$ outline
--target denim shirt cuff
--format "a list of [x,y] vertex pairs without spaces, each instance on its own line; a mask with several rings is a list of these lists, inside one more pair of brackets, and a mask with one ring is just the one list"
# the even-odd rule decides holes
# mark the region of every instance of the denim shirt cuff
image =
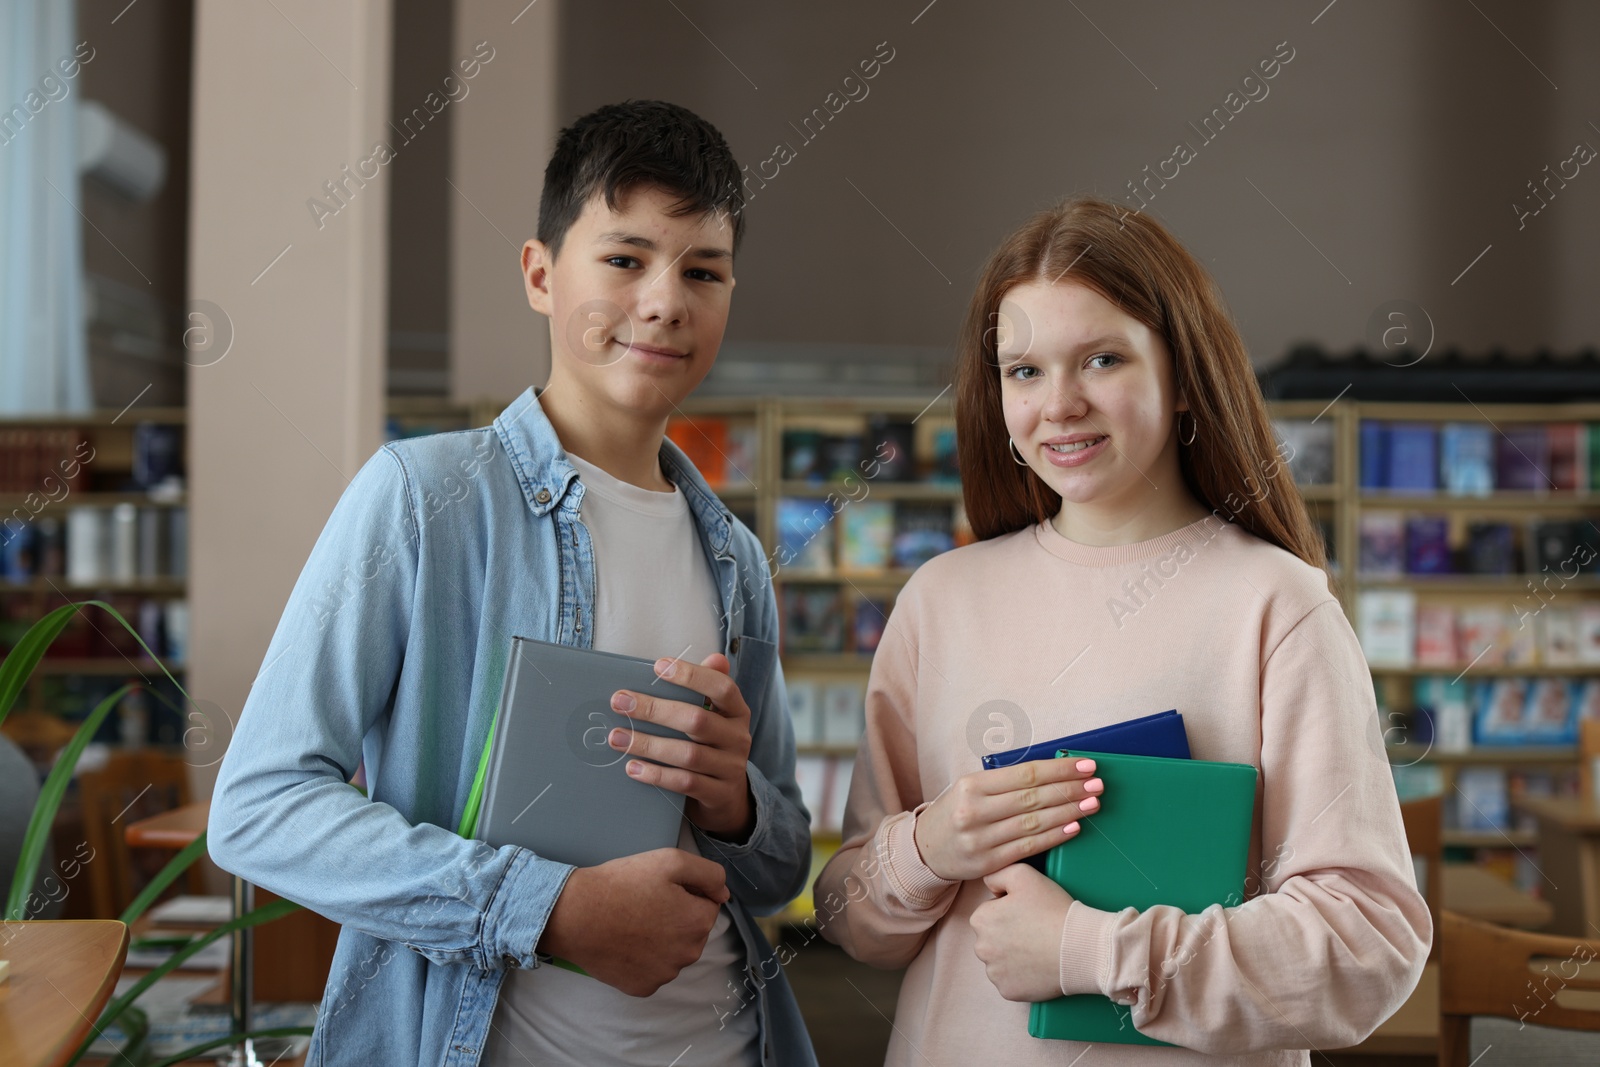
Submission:
[[[735,842],[709,833],[691,822],[691,828],[704,856],[713,857],[739,858],[754,852],[770,851],[775,806],[784,804],[783,796],[754,763],[747,760],[746,768],[754,820],[748,835],[743,841]],[[705,841],[713,842],[714,851],[706,849]]]
[[484,969],[531,968],[540,965],[535,949],[561,892],[575,867],[542,857],[521,848],[507,869],[486,910],[481,943]]

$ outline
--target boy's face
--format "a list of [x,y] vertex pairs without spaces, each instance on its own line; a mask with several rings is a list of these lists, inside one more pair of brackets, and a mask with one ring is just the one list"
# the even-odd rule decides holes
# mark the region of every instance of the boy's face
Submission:
[[622,196],[614,213],[599,192],[590,198],[564,238],[557,258],[538,240],[527,241],[522,252],[522,268],[530,306],[551,319],[552,367],[549,387],[573,390],[610,406],[664,419],[698,386],[713,365],[726,327],[732,288],[732,222],[726,214],[672,216],[675,197],[655,186],[641,186]]

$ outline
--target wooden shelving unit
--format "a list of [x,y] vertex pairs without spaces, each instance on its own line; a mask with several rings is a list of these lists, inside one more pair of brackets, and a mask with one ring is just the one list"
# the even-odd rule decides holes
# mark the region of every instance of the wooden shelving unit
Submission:
[[[145,423],[184,427],[188,418],[184,408],[140,408],[121,411],[100,411],[68,416],[13,416],[0,418],[0,432],[31,429],[77,431],[93,448],[92,458],[83,463],[87,487],[62,492],[60,481],[40,476],[40,486],[33,492],[0,492],[0,522],[55,518],[64,524],[71,509],[86,506],[108,509],[124,504],[169,510],[188,507],[187,493],[147,492],[126,489],[134,465],[134,426]],[[22,580],[0,578],[0,624],[6,625],[8,637],[0,639],[0,650],[9,647],[10,632],[26,626],[60,604],[73,600],[105,599],[132,595],[166,601],[186,598],[187,577],[169,575],[126,581],[109,579],[83,583],[70,582],[64,573]],[[114,683],[118,680],[148,680],[162,675],[156,664],[139,652],[135,655],[113,654],[46,658],[25,686],[5,726],[25,746],[65,727],[56,721],[46,692],[55,684],[76,678]],[[90,624],[105,633],[116,626],[109,619],[89,618]],[[167,667],[180,678],[185,665],[168,660]]]
[[[1523,521],[1541,517],[1572,517],[1600,513],[1600,491],[1497,491],[1478,497],[1363,490],[1359,483],[1361,422],[1370,419],[1394,422],[1479,422],[1498,428],[1520,422],[1600,422],[1600,404],[1520,405],[1282,401],[1267,405],[1275,421],[1316,421],[1333,427],[1333,480],[1299,487],[1309,512],[1332,529],[1330,553],[1342,606],[1355,627],[1358,594],[1365,589],[1411,589],[1421,597],[1458,601],[1513,600],[1526,592],[1527,575],[1468,575],[1369,577],[1358,573],[1361,515],[1372,510],[1475,516]],[[917,419],[919,447],[924,443],[923,425],[953,424],[953,408],[947,393],[930,403],[930,397],[866,398],[756,397],[690,401],[683,406],[684,415],[719,415],[753,419],[760,430],[755,485],[720,489],[730,506],[756,519],[753,527],[770,554],[777,546],[776,512],[780,498],[819,498],[836,485],[784,480],[782,446],[785,428],[809,428],[829,432],[860,431],[871,414]],[[1419,763],[1438,767],[1449,795],[1458,769],[1469,766],[1574,769],[1578,761],[1576,748],[1497,746],[1450,754],[1401,744],[1390,748],[1391,760],[1400,765]],[[782,656],[786,678],[826,681],[855,678],[864,682],[871,666],[871,654],[792,652]],[[780,569],[774,579],[780,595],[784,584],[833,584],[849,595],[893,596],[910,571],[863,574],[819,573]],[[1373,667],[1373,678],[1382,709],[1408,710],[1415,678],[1457,675],[1467,664],[1454,667]],[[961,502],[960,484],[872,481],[870,494],[884,500]],[[1446,831],[1446,844],[1462,848],[1525,848],[1534,841],[1526,830]],[[1600,665],[1507,667],[1477,664],[1465,673],[1468,679],[1544,675],[1566,677],[1600,676]],[[465,426],[486,423],[505,405],[489,401],[457,408]],[[1600,575],[1580,575],[1564,591],[1573,598],[1600,596]],[[854,749],[836,745],[805,745],[801,753],[848,759]],[[816,834],[819,848],[838,844],[837,832]],[[424,403],[413,410],[412,417],[430,410]]]

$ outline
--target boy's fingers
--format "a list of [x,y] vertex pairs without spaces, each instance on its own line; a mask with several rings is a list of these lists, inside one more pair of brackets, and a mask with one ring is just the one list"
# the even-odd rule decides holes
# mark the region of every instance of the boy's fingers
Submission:
[[723,715],[713,708],[641,693],[632,693],[636,706],[630,710],[612,707],[626,717],[655,723],[675,729],[698,741],[706,742],[723,732]]
[[[750,710],[738,686],[734,683],[728,670],[712,665],[712,661],[720,661],[731,669],[731,665],[721,653],[713,653],[704,664],[695,664],[683,659],[668,657],[656,661],[656,669],[658,676],[710,698],[713,710],[727,717],[749,716]],[[661,673],[670,664],[671,674]]]
[[684,852],[677,869],[672,872],[672,880],[692,892],[720,903],[725,902],[729,897],[723,868],[717,863],[703,857]]

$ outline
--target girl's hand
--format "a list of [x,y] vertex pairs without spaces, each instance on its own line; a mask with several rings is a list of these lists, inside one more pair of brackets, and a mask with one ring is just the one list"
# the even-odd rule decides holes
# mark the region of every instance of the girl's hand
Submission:
[[982,878],[1060,843],[1079,832],[1078,817],[1098,810],[1103,781],[1091,777],[1096,766],[1091,759],[1065,757],[1024,762],[1013,766],[975,772],[960,777],[916,817],[913,837],[924,863],[939,877],[954,882]]
[[1049,1001],[1061,995],[1060,958],[1062,930],[1073,899],[1064,889],[1032,867],[1019,863],[984,877],[984,883],[997,898],[980,904],[971,914],[970,923],[975,935],[975,952],[985,965],[987,977],[1006,1000],[1025,1002]]

